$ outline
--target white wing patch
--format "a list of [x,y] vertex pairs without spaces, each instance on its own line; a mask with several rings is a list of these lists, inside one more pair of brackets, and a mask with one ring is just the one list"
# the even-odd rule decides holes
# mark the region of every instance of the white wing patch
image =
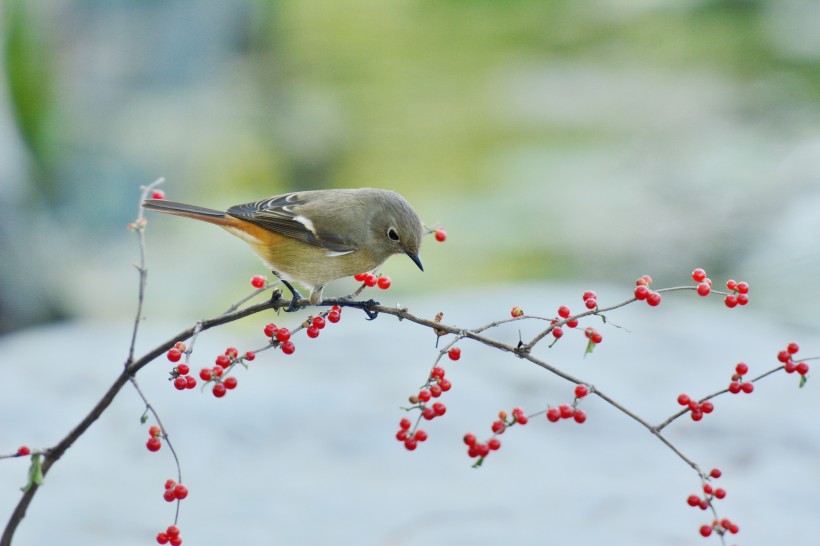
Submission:
[[355,251],[351,250],[348,250],[346,251],[329,251],[324,254],[328,257],[337,257],[349,254]]
[[293,220],[294,220],[300,223],[307,229],[315,235],[316,235],[316,231],[314,226],[311,220],[306,217],[301,215],[293,216]]

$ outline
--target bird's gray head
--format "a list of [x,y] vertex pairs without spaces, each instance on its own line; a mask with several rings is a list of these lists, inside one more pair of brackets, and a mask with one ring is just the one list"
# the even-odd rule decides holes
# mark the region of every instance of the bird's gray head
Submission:
[[377,193],[375,197],[378,203],[376,210],[379,211],[374,218],[372,224],[372,236],[379,242],[378,247],[387,250],[391,254],[406,253],[423,272],[423,267],[419,256],[419,252],[424,231],[423,224],[417,213],[404,198],[395,192],[383,190]]

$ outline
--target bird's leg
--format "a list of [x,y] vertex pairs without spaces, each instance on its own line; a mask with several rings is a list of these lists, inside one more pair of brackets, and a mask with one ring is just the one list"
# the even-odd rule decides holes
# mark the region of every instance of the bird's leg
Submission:
[[282,276],[276,271],[272,269],[272,274],[277,277],[282,284],[290,290],[292,297],[291,301],[289,305],[285,310],[285,312],[291,312],[295,311],[299,309],[298,303],[303,297],[298,290],[293,287],[289,282],[282,278]]

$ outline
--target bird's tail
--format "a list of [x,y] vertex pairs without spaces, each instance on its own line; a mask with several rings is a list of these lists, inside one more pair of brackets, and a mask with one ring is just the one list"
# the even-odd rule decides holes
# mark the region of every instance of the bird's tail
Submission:
[[212,209],[170,201],[157,199],[148,199],[142,202],[143,209],[191,218],[219,225],[226,224],[226,217],[224,212]]

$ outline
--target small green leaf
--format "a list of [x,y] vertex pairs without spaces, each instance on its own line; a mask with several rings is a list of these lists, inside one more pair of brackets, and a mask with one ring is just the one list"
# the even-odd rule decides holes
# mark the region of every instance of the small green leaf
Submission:
[[584,357],[592,353],[597,344],[595,343],[590,339],[587,344],[587,346],[585,350]]
[[801,375],[799,386],[799,388],[803,388],[807,381],[807,376],[805,375]]
[[141,415],[140,420],[140,424],[144,424],[147,422],[149,415],[149,410],[146,408],[145,412]]
[[32,456],[32,462],[28,472],[28,482],[22,489],[23,492],[27,492],[32,486],[41,486],[44,478],[42,470],[42,459],[40,454],[36,454]]

